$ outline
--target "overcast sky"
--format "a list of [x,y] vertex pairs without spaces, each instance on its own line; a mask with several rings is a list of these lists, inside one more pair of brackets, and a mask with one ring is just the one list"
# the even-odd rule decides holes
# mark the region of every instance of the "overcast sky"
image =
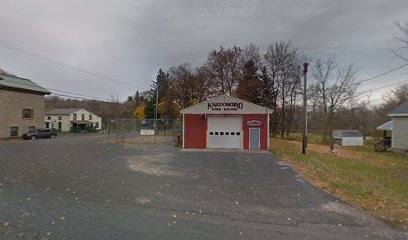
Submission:
[[[46,88],[57,89],[106,98],[112,95],[122,99],[138,90],[149,87],[159,68],[166,69],[174,65],[189,62],[196,66],[204,62],[209,51],[222,45],[227,47],[235,45],[244,46],[252,42],[257,45],[264,51],[269,43],[281,40],[291,40],[294,47],[312,59],[336,54],[338,61],[342,64],[353,63],[358,70],[358,78],[363,79],[402,65],[402,61],[393,55],[389,50],[401,45],[396,38],[400,32],[395,26],[395,22],[408,19],[408,0],[344,0],[340,1],[320,0],[294,0],[290,1],[262,0],[215,0],[209,1],[187,0],[137,0],[0,0],[0,67],[15,74],[32,79]],[[5,43],[40,54],[63,63],[128,83],[134,86],[115,83],[41,60],[37,57],[29,57],[18,51],[3,47]],[[404,68],[385,77],[368,82],[361,87],[361,91],[378,87],[408,79],[408,68]],[[373,92],[372,99],[378,101],[380,95],[388,89]]]

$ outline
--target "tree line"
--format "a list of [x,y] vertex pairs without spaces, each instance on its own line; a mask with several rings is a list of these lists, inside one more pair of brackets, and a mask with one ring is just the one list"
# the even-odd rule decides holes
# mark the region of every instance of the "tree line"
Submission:
[[[159,117],[165,119],[179,118],[180,110],[215,96],[226,94],[272,109],[275,113],[271,115],[270,127],[272,136],[289,136],[290,132],[299,131],[300,127],[302,89],[303,85],[302,75],[303,71],[303,64],[306,58],[300,54],[298,49],[292,47],[290,41],[279,41],[268,46],[265,52],[261,52],[256,45],[250,44],[244,47],[235,46],[229,47],[220,47],[209,52],[207,57],[202,65],[194,68],[188,62],[170,68],[166,71],[160,68],[150,90],[139,94],[138,90],[135,95],[128,98],[135,108],[134,117],[139,119],[154,118],[154,110],[157,92],[159,101]],[[312,69],[312,75],[315,80],[310,85],[310,99],[316,112],[320,114],[325,121],[322,125],[326,136],[332,129],[336,110],[352,100],[359,84],[355,77],[356,71],[352,65],[344,66],[337,64],[334,56],[324,60],[320,59],[314,62]]]
[[261,53],[258,47],[253,44],[243,47],[236,46],[228,47],[223,47],[210,51],[204,63],[200,66],[193,68],[190,63],[185,63],[171,67],[166,71],[160,68],[149,92],[136,92],[135,96],[128,97],[128,101],[133,103],[135,108],[134,117],[139,118],[153,118],[157,92],[159,101],[158,112],[160,118],[168,119],[179,118],[180,110],[215,96],[226,94],[273,109],[274,113],[271,120],[272,135],[288,133],[292,130],[295,114],[301,94],[302,83],[301,79],[302,73],[302,59],[297,49],[291,47],[290,42],[281,41],[269,45],[266,52]]

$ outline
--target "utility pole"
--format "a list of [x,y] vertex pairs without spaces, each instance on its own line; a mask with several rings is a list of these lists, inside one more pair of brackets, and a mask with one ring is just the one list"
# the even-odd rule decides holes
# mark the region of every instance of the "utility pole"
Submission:
[[156,91],[156,98],[155,111],[154,116],[155,114],[155,120],[157,120],[158,112],[158,88]]
[[304,63],[303,66],[303,75],[304,79],[303,94],[303,108],[304,118],[303,127],[304,133],[303,131],[302,146],[302,153],[304,154],[306,153],[307,143],[307,130],[308,132],[307,125],[307,77],[308,67],[308,63]]
[[158,86],[156,92],[156,97],[155,112],[154,126],[154,130],[155,134],[154,133],[155,138],[154,139],[154,143],[156,143],[157,126],[158,110]]

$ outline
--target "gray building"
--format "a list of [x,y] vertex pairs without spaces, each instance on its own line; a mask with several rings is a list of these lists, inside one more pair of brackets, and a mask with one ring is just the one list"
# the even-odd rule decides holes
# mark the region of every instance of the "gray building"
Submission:
[[0,138],[18,137],[27,132],[33,131],[37,128],[42,128],[44,125],[44,110],[45,106],[44,95],[51,94],[48,90],[31,81],[31,80],[10,75],[0,74]]
[[395,108],[391,111],[389,112],[388,116],[391,117],[392,121],[392,146],[393,148],[401,150],[406,151],[408,150],[408,101],[405,101],[405,102]]

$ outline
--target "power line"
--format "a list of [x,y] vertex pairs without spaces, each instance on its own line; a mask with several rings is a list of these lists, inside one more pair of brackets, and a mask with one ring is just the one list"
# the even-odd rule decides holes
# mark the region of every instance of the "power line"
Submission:
[[53,95],[58,96],[71,98],[85,100],[92,100],[92,99],[80,97],[63,94],[57,93],[51,93],[51,95]]
[[[56,89],[50,88],[45,88],[52,93],[50,94],[53,95],[58,95],[66,97],[77,98],[85,100],[92,100],[99,101],[110,102],[103,98],[92,96],[74,92]],[[25,83],[19,82],[18,82],[13,83],[22,86],[28,86],[32,87],[34,85]],[[71,95],[64,95],[66,94],[73,94]],[[53,93],[55,92],[61,92],[59,93]],[[60,94],[60,93],[64,93],[65,94]],[[76,95],[77,96],[72,96],[72,95]],[[27,78],[26,80],[28,80]],[[52,91],[54,92],[51,92]]]
[[102,101],[106,101],[107,100],[99,97],[97,97],[91,96],[83,94],[81,94],[73,92],[67,91],[63,91],[61,90],[48,88],[48,90],[64,93],[69,94],[71,94],[84,97],[94,100]]
[[19,47],[14,46],[6,42],[0,40],[0,46],[16,52],[18,52],[27,56],[38,59],[42,61],[46,62],[73,70],[98,78],[128,86],[132,86],[140,89],[149,90],[151,90],[131,83],[130,83],[118,80],[115,79],[98,73],[92,72],[88,70],[70,65],[47,57],[38,53]]
[[101,102],[103,102],[117,104],[122,104],[118,102],[113,102],[105,100],[100,100],[88,98],[76,96],[69,95],[65,94],[57,93],[51,93],[51,95],[63,97],[78,99],[83,100],[91,100]]
[[384,76],[390,73],[394,72],[403,68],[407,66],[408,66],[408,63],[407,63],[405,64],[404,64],[395,68],[382,73],[365,79],[360,81],[360,83],[361,83],[373,80],[380,77]]
[[374,91],[383,89],[389,87],[397,85],[400,85],[402,83],[408,82],[408,79],[402,81],[400,81],[396,83],[389,84],[384,86],[379,87],[364,91],[357,93],[357,97],[363,95],[367,93],[370,93]]

